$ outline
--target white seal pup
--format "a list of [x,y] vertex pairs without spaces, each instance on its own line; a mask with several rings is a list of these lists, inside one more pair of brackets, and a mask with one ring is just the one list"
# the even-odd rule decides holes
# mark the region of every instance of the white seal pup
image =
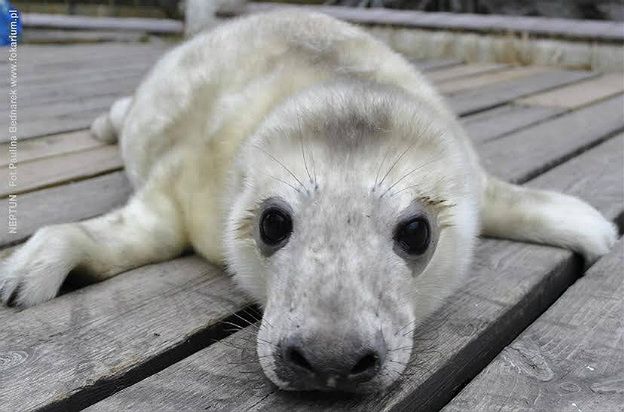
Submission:
[[94,123],[93,132],[103,140],[114,141],[119,133],[126,171],[136,191],[125,207],[89,221],[43,227],[0,268],[0,299],[27,307],[53,298],[71,269],[82,269],[102,280],[141,265],[171,259],[190,247],[213,263],[226,263],[238,285],[264,307],[258,342],[259,359],[267,376],[282,389],[336,389],[346,391],[376,391],[387,387],[400,376],[412,350],[412,330],[431,314],[462,280],[469,266],[477,234],[560,245],[578,251],[590,261],[607,252],[616,239],[616,228],[585,202],[562,194],[528,189],[501,182],[485,174],[459,123],[430,84],[404,58],[358,28],[323,15],[288,11],[242,18],[198,36],[170,51],[159,61],[131,98],[122,99]]

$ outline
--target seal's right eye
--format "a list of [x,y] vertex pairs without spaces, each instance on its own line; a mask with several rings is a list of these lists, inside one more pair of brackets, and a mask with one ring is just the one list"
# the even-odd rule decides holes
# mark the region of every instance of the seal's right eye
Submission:
[[426,251],[429,245],[431,236],[430,235],[431,231],[427,219],[421,216],[416,216],[404,222],[398,226],[395,232],[394,239],[402,251],[411,256],[420,255]]
[[273,246],[277,245],[289,237],[292,232],[293,225],[291,217],[288,212],[276,207],[270,207],[263,212],[260,221],[260,235],[263,242],[268,245]]

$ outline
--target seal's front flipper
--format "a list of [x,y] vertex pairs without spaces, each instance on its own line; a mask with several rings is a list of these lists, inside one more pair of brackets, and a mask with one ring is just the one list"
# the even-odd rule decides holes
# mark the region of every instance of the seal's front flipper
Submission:
[[22,246],[6,259],[0,262],[0,302],[25,307],[32,306],[54,298],[70,271],[77,269],[85,270],[97,280],[102,280],[136,267],[169,259],[180,255],[188,243],[174,200],[162,193],[163,189],[157,190],[152,186],[147,185],[130,200],[126,206],[110,213],[81,222],[47,226],[40,229]]
[[568,195],[554,192],[527,188],[503,182],[492,177],[488,177],[481,204],[482,234],[488,236],[540,243],[564,247],[581,253],[588,264],[594,261],[600,256],[608,252],[617,239],[617,230],[614,224],[605,219],[596,209],[579,199]]

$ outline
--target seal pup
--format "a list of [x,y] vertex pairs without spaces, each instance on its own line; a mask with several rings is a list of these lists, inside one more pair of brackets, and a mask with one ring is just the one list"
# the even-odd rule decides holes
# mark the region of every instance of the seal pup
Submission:
[[265,308],[256,346],[264,373],[282,389],[302,390],[379,391],[398,379],[411,354],[413,330],[442,303],[466,275],[478,234],[557,245],[581,252],[589,262],[607,252],[616,239],[615,227],[588,204],[567,195],[509,185],[485,174],[460,124],[431,85],[404,58],[358,28],[320,14],[287,11],[242,18],[198,36],[165,54],[131,97],[124,98],[93,123],[92,132],[102,140],[113,142],[119,137],[127,174],[136,192],[123,208],[83,222],[43,227],[0,268],[0,299],[26,307],[54,298],[70,270],[81,269],[102,280],[132,268],[177,257],[189,246],[210,262],[227,265],[238,285]]

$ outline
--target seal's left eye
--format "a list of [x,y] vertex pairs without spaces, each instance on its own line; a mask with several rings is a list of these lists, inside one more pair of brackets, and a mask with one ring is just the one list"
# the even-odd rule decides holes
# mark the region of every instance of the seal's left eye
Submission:
[[272,207],[265,210],[262,214],[260,221],[260,235],[263,242],[271,246],[275,246],[289,237],[292,231],[292,220],[289,214],[280,208]]
[[430,228],[427,219],[419,216],[409,219],[398,226],[395,232],[394,239],[397,244],[403,251],[409,255],[422,255],[427,249],[430,242]]

